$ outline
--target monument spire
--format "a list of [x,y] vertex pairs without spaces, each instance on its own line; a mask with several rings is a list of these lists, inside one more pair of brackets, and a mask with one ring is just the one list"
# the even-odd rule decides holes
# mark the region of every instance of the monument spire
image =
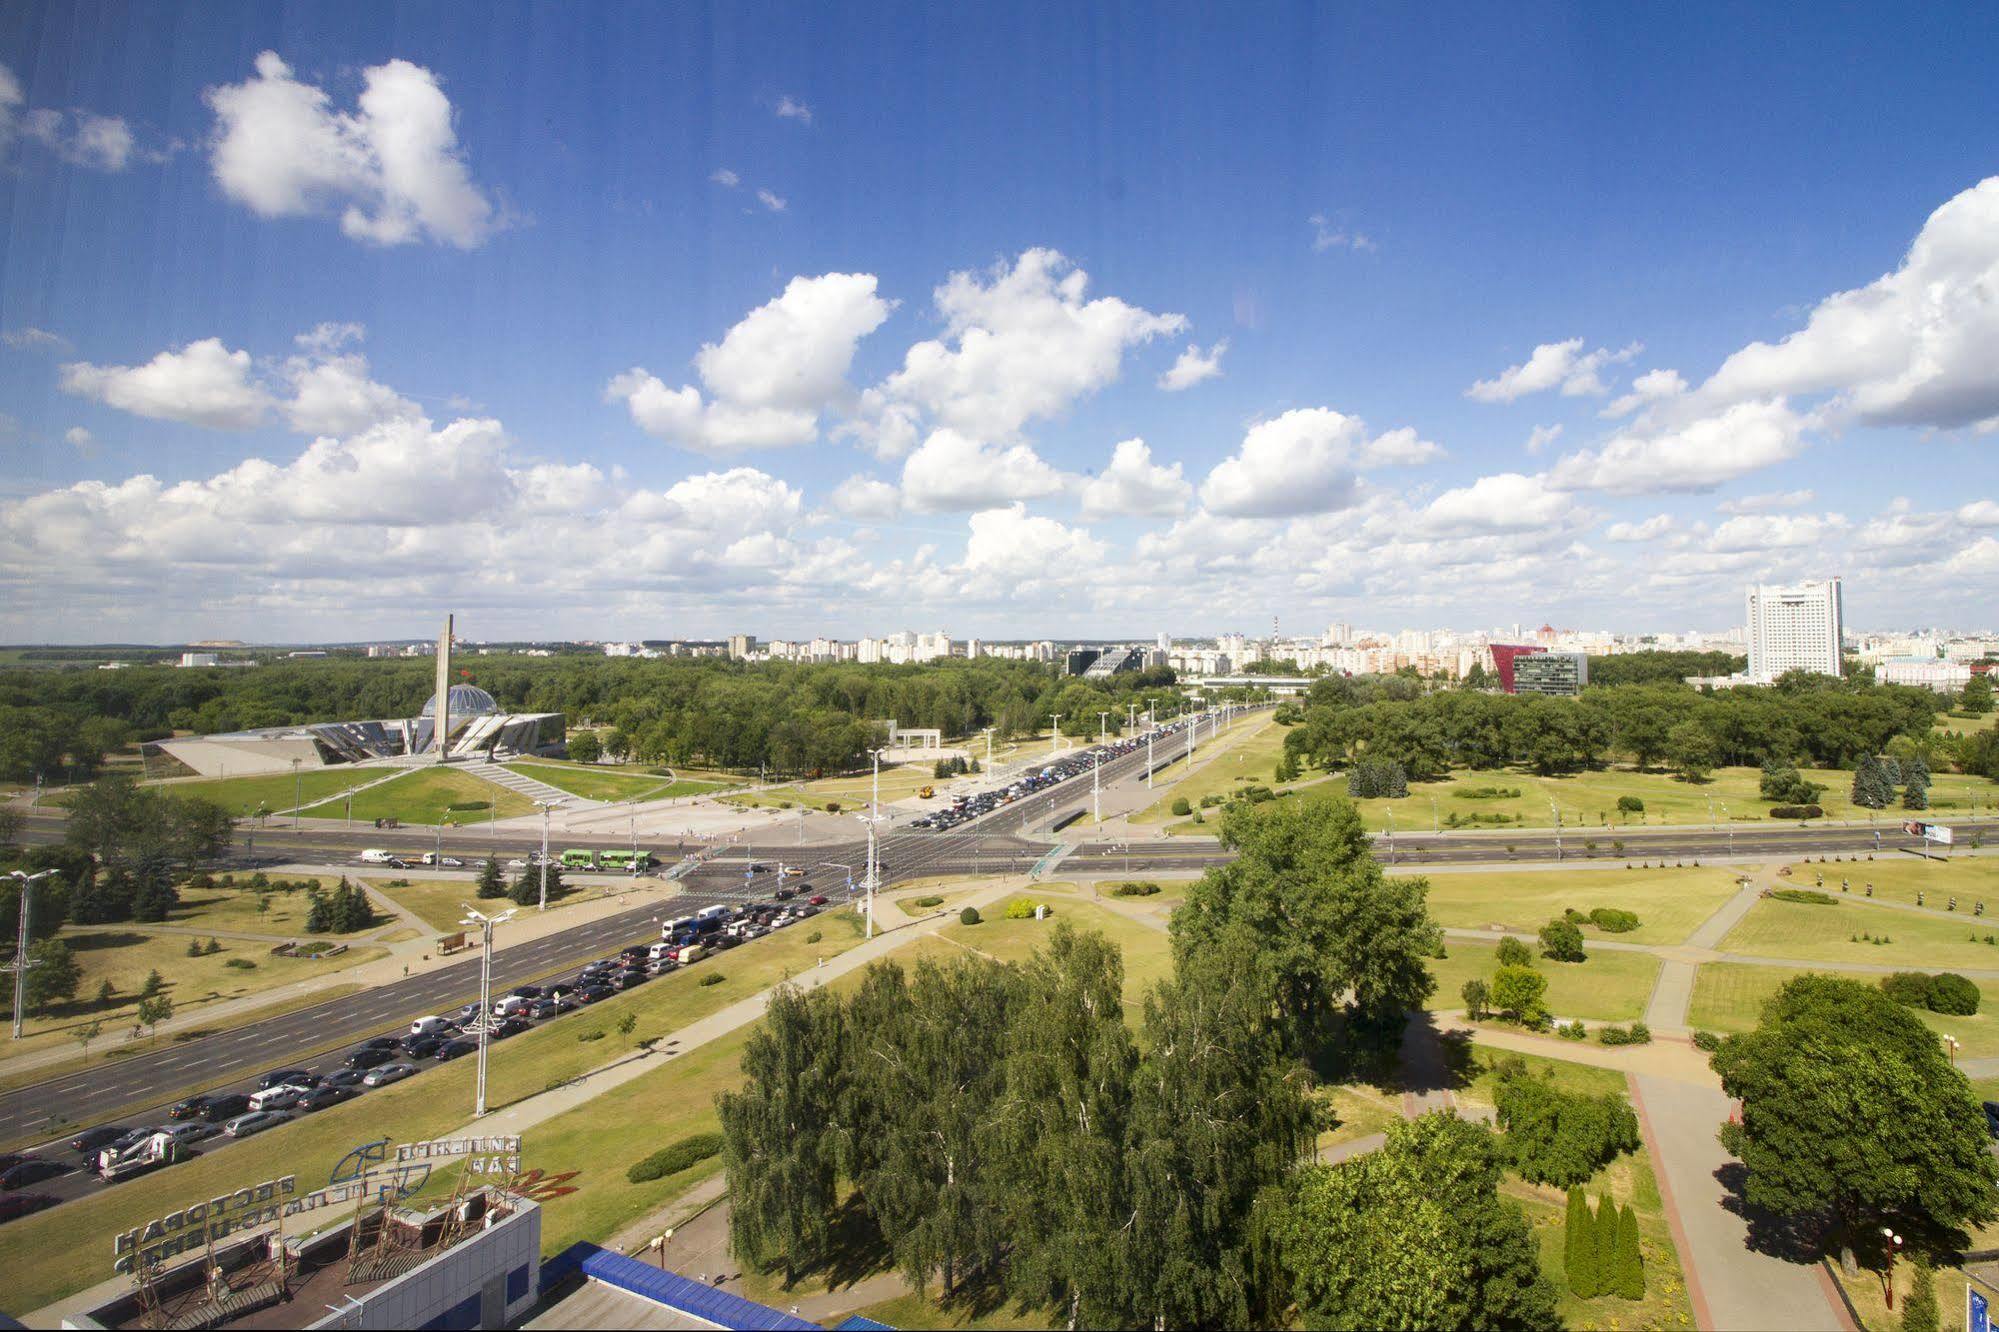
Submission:
[[433,742],[437,751],[437,762],[448,762],[450,669],[450,657],[453,635],[453,615],[448,613],[438,644]]

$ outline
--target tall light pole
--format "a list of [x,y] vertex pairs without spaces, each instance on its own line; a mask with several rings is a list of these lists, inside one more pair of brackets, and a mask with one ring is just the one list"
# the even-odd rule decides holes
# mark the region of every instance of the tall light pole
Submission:
[[1389,853],[1389,863],[1392,867],[1395,863],[1393,816],[1393,807],[1388,805],[1385,809],[1387,833],[1387,842]]
[[1100,744],[1107,743],[1107,717],[1110,715],[1108,711],[1100,711]]
[[302,782],[301,759],[294,758],[290,761],[294,771],[295,783],[294,820],[294,831],[299,829],[299,808],[302,803]]
[[1128,728],[1135,728],[1135,721],[1137,705],[1136,700],[1128,701],[1127,707],[1128,709]]
[[29,957],[29,944],[31,917],[31,889],[34,884],[57,873],[56,869],[48,869],[31,875],[23,871],[10,871],[10,876],[19,883],[21,896],[18,914],[17,945],[15,957],[10,969],[14,972],[12,1038],[17,1041],[22,1039],[25,1002],[25,981],[28,970],[35,964]]
[[[1732,858],[1733,850],[1733,829],[1732,824],[1727,830],[1727,852]],[[1729,818],[1725,803],[1720,805],[1721,815],[1724,820]]]
[[561,802],[537,802],[544,814],[544,824],[539,872],[540,888],[538,910],[545,911],[547,906],[549,853],[550,819],[553,808]]
[[1062,714],[1053,714],[1051,720],[1051,754],[1059,751],[1059,722]]
[[1092,782],[1093,822],[1101,823],[1100,795],[1100,778],[1103,750],[1099,748],[1093,752]]
[[983,729],[986,745],[986,765],[989,772],[993,763],[992,744],[993,727],[987,727]]
[[1153,759],[1154,749],[1154,740],[1157,733],[1156,726],[1148,730],[1147,737],[1147,765],[1146,784],[1148,790],[1153,789],[1154,783],[1153,779],[1154,765]]
[[482,934],[482,951],[480,981],[480,1008],[477,1033],[477,1065],[475,1103],[475,1117],[482,1117],[486,1112],[488,1051],[491,1011],[491,967],[493,934],[496,926],[512,918],[515,912],[511,909],[490,918],[467,904],[461,904],[468,915],[458,923],[479,928]]
[[1561,822],[1558,808],[1555,801],[1551,797],[1550,804],[1553,822],[1558,864],[1562,861]]

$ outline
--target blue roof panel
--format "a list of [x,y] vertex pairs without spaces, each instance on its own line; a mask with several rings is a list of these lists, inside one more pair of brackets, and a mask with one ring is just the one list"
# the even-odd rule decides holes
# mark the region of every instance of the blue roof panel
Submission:
[[783,1332],[821,1332],[819,1325],[612,1251],[600,1250],[581,1261],[581,1272],[587,1277],[601,1281],[727,1329],[755,1332],[761,1329],[777,1329]]

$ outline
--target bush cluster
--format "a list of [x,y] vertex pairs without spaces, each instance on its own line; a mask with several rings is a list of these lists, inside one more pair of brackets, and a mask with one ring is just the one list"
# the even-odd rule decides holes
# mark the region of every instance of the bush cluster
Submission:
[[1553,960],[1567,962],[1581,962],[1586,960],[1582,934],[1578,926],[1570,920],[1558,918],[1550,921],[1538,931],[1543,954]]
[[1626,795],[1618,797],[1617,808],[1622,813],[1643,813],[1645,809],[1644,801],[1637,796]]
[[1603,907],[1593,908],[1589,915],[1590,922],[1607,933],[1624,933],[1636,929],[1641,921],[1635,913],[1627,910]]
[[1788,820],[1809,820],[1824,817],[1824,809],[1819,805],[1814,803],[1799,805],[1791,804],[1774,806],[1769,810],[1770,817]]
[[1192,813],[1192,807],[1187,797],[1182,796],[1173,798],[1170,807],[1171,812],[1175,815],[1184,817]]
[[[1004,912],[1004,918],[1012,920],[1030,919],[1034,917],[1037,909],[1047,905],[1024,898],[1016,898],[1008,903]],[[1053,910],[1051,906],[1047,910],[1047,915],[1054,915]]]
[[635,1184],[647,1182],[677,1173],[718,1154],[723,1146],[720,1133],[692,1135],[651,1154],[630,1166],[627,1171],[628,1182]]
[[1566,1274],[1572,1293],[1585,1300],[1612,1294],[1627,1300],[1642,1300],[1646,1288],[1635,1212],[1630,1204],[1621,1209],[1606,1195],[1593,1210],[1580,1187],[1569,1190],[1564,1240]]
[[1506,1132],[1501,1144],[1509,1165],[1530,1182],[1569,1187],[1585,1182],[1622,1152],[1637,1150],[1640,1141],[1637,1117],[1623,1097],[1613,1094],[1594,1096],[1557,1090],[1547,1078],[1532,1076],[1516,1055],[1498,1063],[1495,1101],[1497,1123]]
[[980,924],[982,920],[980,912],[975,907],[967,906],[961,910],[959,918],[961,924],[969,926]]
[[1161,886],[1155,882],[1146,881],[1142,882],[1125,882],[1115,885],[1111,890],[1113,896],[1124,897],[1157,895],[1161,890]]
[[1968,1016],[1978,1013],[1982,995],[1976,984],[1961,975],[1950,973],[1897,972],[1880,980],[1881,989],[1897,1002],[1908,1007],[1923,1008],[1936,1013],[1955,1016]]
[[1355,798],[1402,798],[1408,795],[1407,773],[1402,764],[1390,759],[1363,758],[1354,762],[1349,771],[1347,783],[1348,794]]
[[1492,786],[1458,788],[1452,792],[1454,798],[1473,800],[1483,800],[1513,798],[1518,798],[1523,794],[1519,788]]
[[1639,1045],[1651,1043],[1652,1037],[1649,1029],[1643,1021],[1631,1023],[1628,1027],[1606,1026],[1598,1029],[1598,1041],[1605,1046]]
[[1834,896],[1815,890],[1787,888],[1770,890],[1769,896],[1777,900],[1801,904],[1834,904],[1836,900]]

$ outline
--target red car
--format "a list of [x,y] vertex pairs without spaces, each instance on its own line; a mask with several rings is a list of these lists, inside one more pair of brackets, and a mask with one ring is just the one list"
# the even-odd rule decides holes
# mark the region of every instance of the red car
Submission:
[[808,899],[809,904],[816,906],[823,906],[827,904],[829,900],[825,895],[814,895]]

